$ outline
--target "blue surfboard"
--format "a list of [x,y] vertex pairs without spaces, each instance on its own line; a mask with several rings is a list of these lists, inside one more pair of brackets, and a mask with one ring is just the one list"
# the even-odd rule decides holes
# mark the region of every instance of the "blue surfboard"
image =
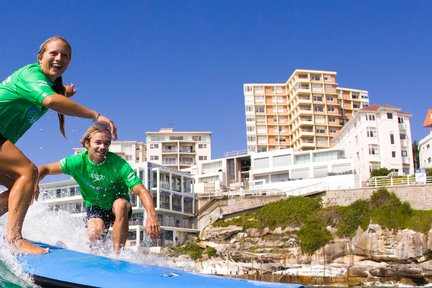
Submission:
[[295,284],[287,284],[264,282],[205,275],[182,271],[182,270],[149,265],[143,265],[96,255],[79,252],[41,243],[34,243],[43,248],[49,248],[50,252],[42,255],[21,255],[17,256],[18,261],[25,272],[31,275],[35,283],[43,287],[101,287],[105,288],[114,287],[127,287],[172,288],[176,287],[187,288],[211,288],[221,287],[225,288],[268,287],[275,287],[298,288],[303,287],[303,285]]

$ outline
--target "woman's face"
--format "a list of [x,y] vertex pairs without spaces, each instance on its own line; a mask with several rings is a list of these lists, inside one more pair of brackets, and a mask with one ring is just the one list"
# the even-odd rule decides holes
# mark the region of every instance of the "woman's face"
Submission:
[[42,55],[38,60],[43,72],[50,80],[54,82],[57,78],[61,76],[67,68],[70,62],[70,56],[71,52],[65,42],[59,39],[47,42],[46,49]]

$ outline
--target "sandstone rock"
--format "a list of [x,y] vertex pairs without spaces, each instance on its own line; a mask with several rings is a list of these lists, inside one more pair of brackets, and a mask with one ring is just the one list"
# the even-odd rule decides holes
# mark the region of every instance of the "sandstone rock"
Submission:
[[231,225],[227,227],[220,227],[210,228],[206,227],[205,229],[201,231],[200,236],[199,238],[203,240],[215,239],[224,240],[228,239],[234,235],[244,230],[243,229],[242,227],[234,226]]
[[197,244],[200,248],[205,249],[207,248],[207,244],[203,242],[198,242]]

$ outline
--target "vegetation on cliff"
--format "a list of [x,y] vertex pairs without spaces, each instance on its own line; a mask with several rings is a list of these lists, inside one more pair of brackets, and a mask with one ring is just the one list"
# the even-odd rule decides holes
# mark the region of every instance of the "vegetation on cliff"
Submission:
[[245,229],[252,228],[262,229],[266,227],[273,229],[277,227],[301,227],[296,233],[303,253],[312,254],[334,238],[327,227],[331,227],[336,230],[337,237],[352,237],[360,226],[364,231],[370,223],[378,224],[389,229],[403,229],[408,228],[420,232],[426,232],[430,230],[432,221],[432,211],[416,210],[412,209],[409,203],[403,202],[393,193],[382,187],[374,192],[371,198],[367,200],[359,200],[346,207],[337,206],[322,208],[321,198],[291,197],[266,205],[254,213],[249,213],[239,217],[223,220],[219,220],[212,225],[222,227],[230,225],[240,226]]

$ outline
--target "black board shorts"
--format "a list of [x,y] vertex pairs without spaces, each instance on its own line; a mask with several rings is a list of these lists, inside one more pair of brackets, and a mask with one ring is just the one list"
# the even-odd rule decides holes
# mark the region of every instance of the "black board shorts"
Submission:
[[[87,221],[91,218],[99,218],[103,220],[104,224],[104,233],[106,234],[109,230],[110,226],[114,223],[115,217],[115,216],[110,208],[110,210],[106,210],[97,206],[90,206],[86,208],[87,212],[87,218],[86,216]],[[128,216],[130,220],[130,218],[132,214],[132,209],[130,209],[129,212]]]

